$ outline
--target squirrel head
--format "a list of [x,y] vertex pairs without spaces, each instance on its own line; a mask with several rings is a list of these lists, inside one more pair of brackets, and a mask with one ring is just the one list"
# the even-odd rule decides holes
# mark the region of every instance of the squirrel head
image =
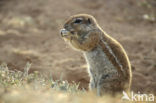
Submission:
[[97,23],[96,22],[95,18],[93,16],[86,14],[80,14],[72,16],[65,22],[64,27],[64,29],[61,29],[61,35],[65,41],[69,42],[71,45],[73,47],[78,50],[87,51],[92,50],[97,45],[99,40],[97,35],[94,34],[98,31],[99,31],[99,28]]
[[64,39],[69,40],[73,38],[71,37],[74,37],[78,39],[83,39],[90,31],[98,29],[96,21],[94,17],[90,15],[86,14],[80,14],[72,16],[65,22],[64,27],[64,29],[61,29],[61,35]]

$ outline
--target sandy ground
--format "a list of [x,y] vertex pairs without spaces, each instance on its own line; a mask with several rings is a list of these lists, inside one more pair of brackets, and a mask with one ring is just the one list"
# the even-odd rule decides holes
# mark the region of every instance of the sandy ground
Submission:
[[156,93],[156,29],[156,1],[154,0],[134,0],[92,0],[0,0],[0,63],[6,62],[10,68],[23,70],[25,65],[28,61],[32,63],[31,72],[38,70],[42,72],[47,72],[48,74],[52,74],[54,79],[62,79],[79,83],[81,88],[87,88],[88,86],[89,78],[87,72],[85,60],[82,53],[72,50],[61,38],[59,34],[59,30],[61,29],[64,22],[68,17],[74,14],[83,13],[87,13],[95,16],[101,27],[108,33],[113,37],[117,39],[123,46],[127,52],[131,62],[133,66],[133,79],[132,90],[136,92],[140,91],[144,93],[152,93],[150,92]]

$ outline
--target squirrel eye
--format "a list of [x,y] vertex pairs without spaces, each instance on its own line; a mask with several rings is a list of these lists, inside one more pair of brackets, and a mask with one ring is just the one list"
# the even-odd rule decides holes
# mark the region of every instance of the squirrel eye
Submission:
[[77,24],[82,22],[82,19],[77,19],[73,22]]
[[88,23],[91,24],[91,20],[89,19],[88,18]]

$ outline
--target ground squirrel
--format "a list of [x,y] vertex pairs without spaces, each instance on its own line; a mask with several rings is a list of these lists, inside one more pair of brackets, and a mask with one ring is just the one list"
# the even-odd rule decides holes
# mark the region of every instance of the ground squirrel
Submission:
[[70,45],[78,50],[82,51],[84,53],[88,66],[88,71],[90,78],[90,82],[89,87],[91,90],[95,90],[97,91],[97,95],[101,95],[110,93],[111,94],[115,94],[118,92],[126,91],[130,88],[132,75],[131,72],[131,66],[129,60],[125,51],[119,42],[118,42],[103,31],[97,23],[94,17],[90,15],[86,14],[80,14],[72,16],[65,22],[64,27],[65,28],[61,30],[61,36],[66,40],[64,41],[68,41]]

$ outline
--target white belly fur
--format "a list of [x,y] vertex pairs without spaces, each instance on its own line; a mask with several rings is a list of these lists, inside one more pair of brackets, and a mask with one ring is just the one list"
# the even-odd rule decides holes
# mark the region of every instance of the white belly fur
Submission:
[[107,56],[102,49],[102,47],[98,46],[98,47],[91,51],[87,52],[84,53],[86,60],[88,64],[88,71],[90,75],[91,78],[95,78],[93,79],[97,82],[101,75],[106,74],[114,73],[117,74],[117,70],[108,58]]

